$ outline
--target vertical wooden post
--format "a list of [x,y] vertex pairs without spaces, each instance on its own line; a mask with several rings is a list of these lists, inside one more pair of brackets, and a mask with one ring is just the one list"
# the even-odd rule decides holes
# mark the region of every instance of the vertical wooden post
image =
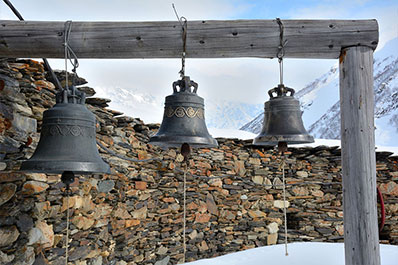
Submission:
[[370,47],[357,46],[344,49],[340,58],[340,92],[342,159],[343,183],[343,198],[345,249],[345,265],[380,265],[380,257],[377,212],[375,143],[374,134],[374,104],[373,81],[373,51]]

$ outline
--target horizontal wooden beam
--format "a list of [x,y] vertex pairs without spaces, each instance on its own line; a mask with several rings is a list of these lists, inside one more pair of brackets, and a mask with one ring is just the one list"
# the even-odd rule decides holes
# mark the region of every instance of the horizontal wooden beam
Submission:
[[[181,27],[178,22],[165,22],[73,22],[69,43],[79,58],[180,58],[182,50]],[[187,58],[224,58],[249,57],[274,58],[277,53],[279,42],[279,27],[276,20],[231,20],[227,21],[188,21],[187,40]],[[376,20],[282,20],[284,27],[284,38],[287,42],[285,50],[285,58],[338,58],[342,48],[354,46],[366,46],[375,49],[378,42],[378,25]],[[21,58],[64,58],[64,22],[42,21],[17,21],[1,20],[0,25],[0,57]]]

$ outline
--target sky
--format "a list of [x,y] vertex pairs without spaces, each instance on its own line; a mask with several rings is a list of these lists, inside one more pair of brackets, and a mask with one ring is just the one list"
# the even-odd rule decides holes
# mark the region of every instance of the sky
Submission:
[[[171,5],[174,3],[180,16],[184,16],[189,20],[260,19],[274,19],[278,16],[282,19],[378,19],[380,34],[379,49],[389,40],[398,36],[398,0],[305,0],[301,1],[249,0],[120,0],[10,0],[26,20],[63,21],[146,21],[177,20]],[[180,59],[137,59],[107,60],[81,59],[77,73],[89,81],[88,85],[94,88],[100,96],[108,95],[113,88],[122,88],[144,96],[150,95],[158,107],[151,107],[151,111],[139,110],[135,113],[125,113],[132,116],[143,118],[145,122],[161,122],[164,97],[172,93],[171,83],[179,78],[178,73],[181,67]],[[187,59],[186,63],[186,75],[199,84],[198,94],[206,99],[221,99],[229,101],[258,104],[268,100],[267,91],[279,82],[278,63],[275,59],[236,58],[232,59]],[[298,90],[330,69],[338,60],[284,59],[284,84]],[[15,17],[6,5],[0,0],[0,19],[15,19]],[[54,69],[64,69],[64,61],[51,59],[50,63]]]

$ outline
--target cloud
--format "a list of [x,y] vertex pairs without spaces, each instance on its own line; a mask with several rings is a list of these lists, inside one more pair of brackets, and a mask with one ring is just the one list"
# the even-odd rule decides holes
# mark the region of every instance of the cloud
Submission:
[[199,1],[189,0],[90,0],[70,0],[66,1],[56,0],[52,1],[46,0],[37,0],[33,1],[25,0],[13,0],[14,5],[27,20],[90,20],[94,21],[98,20],[107,21],[139,21],[162,20],[175,20],[176,18],[171,4],[174,3],[180,16],[184,16],[189,20],[214,19],[228,18],[237,15],[246,9],[245,4],[240,4],[235,1],[221,0],[203,0]]

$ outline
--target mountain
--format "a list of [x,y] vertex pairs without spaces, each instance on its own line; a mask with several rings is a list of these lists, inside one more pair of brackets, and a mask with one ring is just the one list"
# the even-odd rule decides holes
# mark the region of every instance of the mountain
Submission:
[[252,104],[235,102],[223,100],[209,100],[205,99],[206,119],[206,123],[209,128],[226,129],[235,129],[239,128],[245,124],[252,120],[252,117],[263,111],[263,104]]
[[[398,37],[387,43],[381,50],[375,53],[374,64],[374,81],[375,107],[376,143],[382,145],[398,146],[398,41]],[[308,132],[316,138],[329,139],[340,139],[340,114],[338,65],[332,67],[329,71],[300,90],[295,95],[300,101],[303,112],[303,120]],[[250,122],[241,127],[241,129],[255,133],[259,133],[262,126],[263,112]]]
[[[146,122],[153,123],[158,123],[162,121],[164,106],[164,97],[160,96],[156,97],[150,94],[138,90],[115,87],[110,89],[106,88],[96,87],[97,96],[112,99],[109,104],[111,108],[122,112],[126,115],[134,117],[139,117]],[[205,113],[206,123],[209,128],[224,129],[237,129],[248,122],[256,115],[262,111],[262,104],[255,104],[241,103],[223,100],[211,100],[205,99]]]

